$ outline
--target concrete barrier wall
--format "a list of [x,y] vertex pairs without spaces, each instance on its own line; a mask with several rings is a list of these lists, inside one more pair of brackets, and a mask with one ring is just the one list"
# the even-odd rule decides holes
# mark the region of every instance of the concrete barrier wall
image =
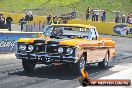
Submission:
[[4,31],[6,32],[0,32],[0,53],[3,52],[15,52],[16,48],[16,43],[19,38],[26,38],[37,37],[38,34],[43,32],[12,32],[14,31],[10,32]]
[[[80,24],[84,24],[89,25],[89,24],[96,27],[99,33],[104,34],[115,35],[119,35],[113,31],[113,27],[117,25],[118,25],[122,24],[120,23],[116,24],[118,23],[108,22],[99,22],[93,21],[79,20],[69,20],[68,23],[74,24],[72,23]],[[127,24],[128,26],[132,28],[132,24]]]

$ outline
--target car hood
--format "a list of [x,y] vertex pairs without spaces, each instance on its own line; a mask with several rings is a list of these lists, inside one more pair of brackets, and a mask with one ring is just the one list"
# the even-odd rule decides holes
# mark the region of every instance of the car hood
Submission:
[[102,42],[98,40],[90,40],[77,38],[73,39],[66,38],[62,39],[58,39],[45,37],[46,38],[21,38],[17,41],[20,43],[20,42],[29,43],[38,43],[53,44],[63,45],[70,46],[83,46],[81,47],[85,46],[83,47],[88,46],[97,46]]

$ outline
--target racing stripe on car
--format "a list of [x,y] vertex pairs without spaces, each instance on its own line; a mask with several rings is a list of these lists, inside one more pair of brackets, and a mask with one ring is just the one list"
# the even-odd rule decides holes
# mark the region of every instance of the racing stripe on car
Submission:
[[51,40],[47,40],[47,44],[61,44],[59,43],[65,39],[49,39]]
[[37,39],[35,38],[21,38],[16,42],[21,43],[32,43]]
[[45,43],[47,39],[48,40],[50,39],[48,38],[40,38],[38,39],[37,39],[33,42],[36,43]]

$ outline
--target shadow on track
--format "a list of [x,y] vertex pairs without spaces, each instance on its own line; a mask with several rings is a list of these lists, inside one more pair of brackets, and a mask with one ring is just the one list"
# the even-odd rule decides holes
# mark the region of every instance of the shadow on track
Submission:
[[[71,68],[67,66],[68,67],[61,65],[60,66],[54,67],[55,66],[47,67],[49,66],[44,66],[36,68],[35,69],[34,71],[28,73],[24,71],[20,71],[11,73],[8,73],[8,75],[15,75],[24,76],[33,77],[44,78],[53,79],[68,80],[73,80],[79,77],[77,75],[76,76],[73,69],[69,69]],[[101,73],[102,71],[105,72],[109,70],[109,68],[113,67],[111,66],[107,68],[99,68],[98,66],[94,65],[92,66],[86,67],[86,71],[87,71],[90,73],[88,74],[99,73],[97,72]],[[96,76],[96,74],[93,75]]]
[[[78,78],[78,77],[76,74],[75,76],[74,69],[71,69],[70,66],[66,65],[61,65],[59,66],[41,66],[40,68],[40,66],[34,69],[36,70],[33,71],[28,73],[24,71],[20,71],[9,73],[7,74],[9,75],[13,75],[24,76],[33,77],[44,78],[53,79],[68,80],[72,80]],[[123,63],[124,63],[123,58],[127,57],[121,54],[117,54],[113,59],[114,60],[110,61],[110,66],[107,68],[99,68],[97,65],[97,64],[90,65],[86,66],[86,71],[88,71],[90,79],[91,78],[93,78],[98,79],[98,78],[110,75],[114,73],[116,73],[119,71],[113,71],[109,69],[113,68],[116,65]],[[129,59],[124,59],[127,60]]]

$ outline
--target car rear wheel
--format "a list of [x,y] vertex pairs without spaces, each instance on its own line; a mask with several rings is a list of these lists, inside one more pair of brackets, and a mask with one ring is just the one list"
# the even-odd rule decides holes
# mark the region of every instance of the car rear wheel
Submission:
[[35,67],[36,63],[28,61],[29,60],[22,60],[22,66],[23,64],[24,71],[29,72],[29,71],[33,71]]
[[81,70],[84,69],[85,69],[85,65],[86,63],[84,55],[83,54],[80,58],[80,60],[78,61],[79,62],[72,65],[73,69],[75,71],[75,75],[76,74],[80,75],[81,74]]
[[103,60],[103,61],[98,63],[98,66],[102,68],[107,68],[109,65],[109,55],[107,54]]

